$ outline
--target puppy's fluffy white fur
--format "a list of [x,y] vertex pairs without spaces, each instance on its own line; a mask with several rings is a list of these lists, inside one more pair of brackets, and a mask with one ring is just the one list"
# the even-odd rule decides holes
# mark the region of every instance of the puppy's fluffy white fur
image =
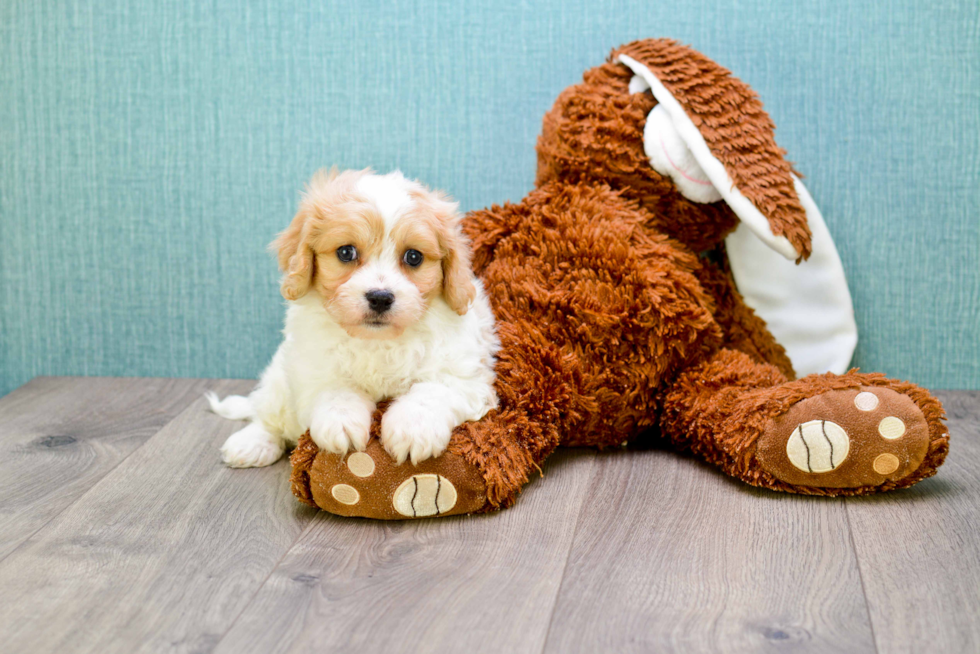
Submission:
[[[493,365],[498,346],[492,313],[481,283],[470,270],[468,246],[460,233],[457,204],[396,172],[381,176],[365,171],[318,173],[309,184],[296,217],[274,243],[284,274],[281,290],[288,304],[282,343],[250,397],[231,396],[221,401],[213,394],[208,397],[213,411],[229,419],[249,419],[251,423],[228,438],[221,450],[224,462],[235,468],[273,464],[308,429],[319,448],[340,454],[366,448],[375,403],[390,397],[393,401],[382,418],[381,437],[385,449],[399,464],[409,458],[413,463],[442,454],[455,427],[466,421],[479,419],[496,406]],[[380,291],[391,304],[379,313],[367,294]]]

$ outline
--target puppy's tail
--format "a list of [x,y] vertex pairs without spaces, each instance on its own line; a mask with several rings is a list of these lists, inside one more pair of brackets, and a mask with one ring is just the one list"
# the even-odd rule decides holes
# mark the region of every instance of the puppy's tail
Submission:
[[223,400],[219,400],[218,396],[214,393],[210,391],[204,394],[209,403],[211,411],[224,418],[234,420],[241,420],[254,418],[255,414],[250,401],[248,397],[233,395],[227,397]]

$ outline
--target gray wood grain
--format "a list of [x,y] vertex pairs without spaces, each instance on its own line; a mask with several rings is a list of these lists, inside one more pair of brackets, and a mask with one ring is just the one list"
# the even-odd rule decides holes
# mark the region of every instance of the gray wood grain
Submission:
[[0,400],[0,560],[80,496],[205,391],[206,380],[93,378],[49,378],[36,379]]
[[547,463],[545,479],[531,483],[515,509],[490,515],[393,524],[338,518],[299,505],[289,493],[287,462],[259,470],[229,470],[220,464],[216,447],[240,425],[209,414],[199,394],[209,387],[222,394],[247,391],[253,382],[39,378],[0,401],[0,555],[0,652],[286,652],[343,651],[499,652],[696,651],[975,652],[980,643],[980,392],[939,392],[951,417],[952,453],[938,476],[900,493],[842,500],[780,495],[747,487],[671,451],[560,452]]
[[856,562],[851,545],[842,501],[784,495],[754,489],[727,478],[704,465],[665,451],[622,451],[598,456],[551,624],[545,652],[874,652],[874,648]]
[[[313,510],[298,504],[289,492],[287,461],[263,469],[233,470],[221,465],[217,448],[239,425],[209,413],[200,397],[71,505],[1,562],[0,652],[194,652],[210,650],[255,593],[313,516]],[[215,382],[208,386],[220,394],[248,391],[253,382]]]
[[946,407],[951,438],[950,454],[936,476],[904,491],[892,494],[847,499],[847,507],[878,650],[882,654],[929,651],[949,653],[980,651],[980,392],[949,391],[936,393]]
[[526,488],[516,508],[490,515],[387,524],[319,515],[215,651],[225,653],[266,652],[540,652],[572,540],[575,518],[584,499],[595,453],[582,451],[557,453],[545,468],[546,476]]

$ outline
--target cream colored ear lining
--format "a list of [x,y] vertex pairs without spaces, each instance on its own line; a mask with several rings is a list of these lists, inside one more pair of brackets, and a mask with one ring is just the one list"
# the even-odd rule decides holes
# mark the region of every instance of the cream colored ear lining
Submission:
[[630,80],[628,89],[630,94],[642,93],[650,88],[649,84],[644,79],[638,75],[634,75]]
[[[773,235],[768,221],[754,205],[735,186],[721,162],[712,155],[703,137],[680,104],[647,67],[626,55],[619,55],[618,60],[646,82],[654,96],[670,118],[673,129],[685,144],[707,178],[741,221],[748,228],[766,245],[786,258],[795,261],[799,256],[792,244],[783,236]],[[630,82],[630,88],[639,88],[641,84]],[[645,149],[654,148],[658,144],[645,144]]]
[[654,169],[662,175],[669,176],[683,196],[695,202],[704,203],[716,202],[722,199],[722,195],[709,179],[675,128],[671,119],[663,105],[657,104],[648,116],[644,132],[644,149]]
[[[703,138],[679,103],[648,68],[623,54],[618,59],[636,74],[630,83],[630,91],[641,92],[649,88],[659,104],[650,114],[657,125],[644,135],[644,146],[654,168],[663,174],[669,174],[685,197],[697,201],[696,191],[659,166],[665,164],[654,160],[661,136],[665,145],[659,151],[675,156],[670,135],[675,135],[684,145],[692,160],[677,156],[673,163],[684,166],[694,162],[703,176],[691,175],[697,179],[707,179],[743,222],[726,240],[726,247],[737,287],[747,303],[766,322],[777,341],[785,347],[798,376],[827,372],[843,373],[848,369],[858,338],[852,303],[843,268],[832,238],[820,212],[805,186],[794,175],[794,184],[812,233],[812,254],[808,260],[794,265],[797,254],[787,239],[773,235],[765,218],[733,185],[723,166],[710,152]],[[670,122],[666,128],[658,108]],[[690,174],[695,168],[684,168]]]
[[840,374],[848,370],[858,338],[852,303],[843,267],[831,235],[818,208],[802,182],[794,176],[794,184],[807,218],[812,235],[812,253],[809,259],[796,265],[766,248],[744,224],[726,238],[726,248],[736,285],[745,301],[766,323],[771,333],[785,349],[799,378],[812,373],[834,372]]

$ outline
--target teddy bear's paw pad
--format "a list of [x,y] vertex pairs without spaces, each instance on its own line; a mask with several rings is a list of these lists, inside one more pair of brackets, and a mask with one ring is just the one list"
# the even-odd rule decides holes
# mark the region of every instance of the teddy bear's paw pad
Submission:
[[393,506],[401,515],[408,517],[421,517],[436,516],[454,509],[458,496],[455,488],[449,480],[437,474],[414,475],[402,483],[394,493]]
[[345,484],[337,484],[331,488],[331,494],[339,503],[346,505],[354,505],[358,503],[360,499],[360,495],[356,489],[349,485]]
[[366,478],[371,476],[374,472],[376,467],[374,461],[371,456],[363,452],[356,452],[347,457],[347,466],[351,473],[360,478]]
[[415,465],[408,463],[397,465],[383,448],[377,439],[372,439],[364,452],[355,452],[342,456],[322,450],[317,453],[308,472],[310,495],[315,504],[326,511],[340,515],[384,519],[405,519],[446,516],[477,511],[486,504],[486,487],[481,472],[450,451]]
[[912,474],[923,463],[929,446],[929,429],[923,414],[911,398],[885,387],[863,387],[859,389],[834,390],[797,402],[785,413],[771,420],[758,442],[756,456],[763,469],[777,479],[789,484],[817,488],[856,488],[896,482]]
[[813,420],[799,425],[794,431],[787,442],[786,449],[789,460],[797,469],[811,473],[829,472],[837,468],[846,460],[850,446],[850,439],[846,431],[835,423],[825,420]]

